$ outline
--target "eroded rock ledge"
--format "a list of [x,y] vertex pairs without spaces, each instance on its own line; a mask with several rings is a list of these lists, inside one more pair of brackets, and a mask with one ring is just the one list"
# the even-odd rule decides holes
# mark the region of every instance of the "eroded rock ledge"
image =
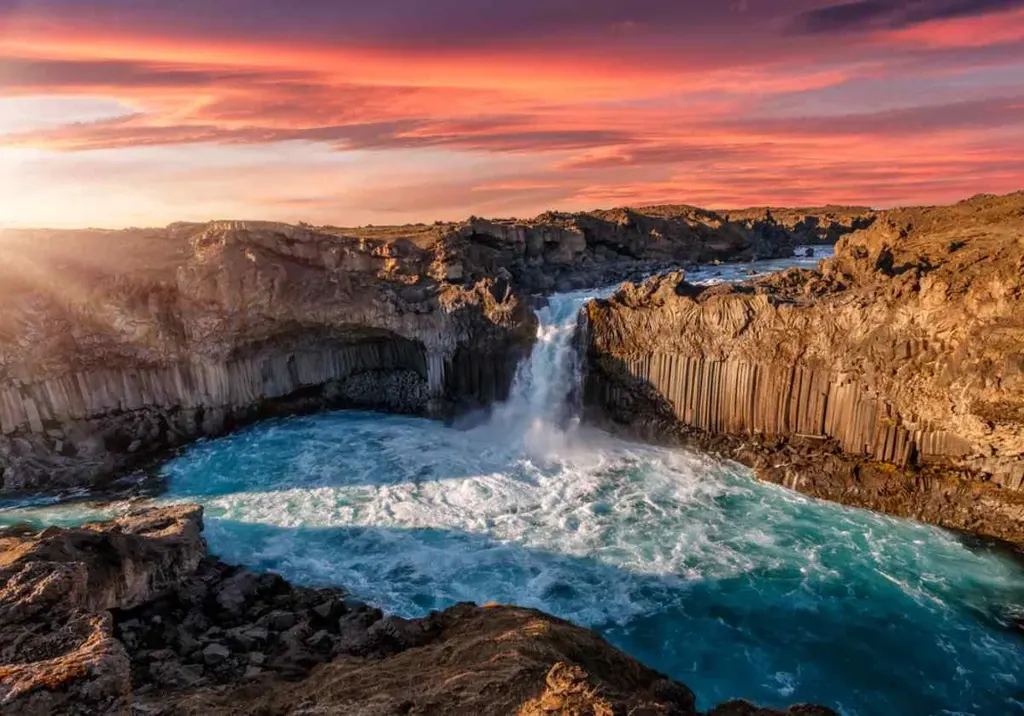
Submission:
[[848,235],[837,244],[836,258],[821,263],[817,271],[792,270],[734,287],[700,288],[686,284],[681,273],[624,288],[610,300],[593,302],[588,308],[586,401],[591,419],[609,420],[652,437],[674,437],[716,447],[755,466],[759,476],[811,494],[1024,544],[1024,262],[1024,194],[978,198],[950,207],[882,212],[871,228]]
[[465,285],[433,280],[418,249],[395,244],[350,242],[305,228],[256,224],[221,223],[185,230],[185,237],[161,237],[175,247],[184,242],[183,256],[163,264],[158,257],[141,267],[118,267],[116,256],[109,271],[72,261],[64,252],[14,254],[2,282],[6,304],[0,316],[0,472],[3,490],[34,490],[92,484],[151,454],[269,415],[330,407],[362,407],[438,416],[466,406],[485,405],[506,395],[518,360],[530,349],[535,333],[535,317],[507,280],[483,279]]
[[333,407],[362,407],[437,417],[506,398],[517,364],[535,340],[535,318],[523,298],[526,294],[617,280],[670,263],[789,255],[797,241],[828,239],[871,220],[870,211],[831,207],[819,214],[788,212],[778,221],[764,209],[727,216],[689,207],[650,207],[585,214],[548,214],[531,221],[472,219],[464,223],[354,229],[248,222],[171,225],[167,229],[81,232],[6,231],[0,246],[0,491],[35,491],[94,485],[170,448],[267,416]]
[[[60,714],[244,714],[355,713],[366,715],[433,714],[620,716],[643,714],[697,716],[694,695],[685,686],[639,664],[587,630],[533,610],[465,604],[415,620],[400,619],[347,598],[341,590],[296,588],[273,574],[255,574],[205,556],[201,507],[185,506],[136,511],[111,522],[37,532],[24,526],[0,530],[0,670],[0,712],[44,716]],[[717,716],[835,716],[828,708],[801,705],[780,712],[734,701],[708,712]]]

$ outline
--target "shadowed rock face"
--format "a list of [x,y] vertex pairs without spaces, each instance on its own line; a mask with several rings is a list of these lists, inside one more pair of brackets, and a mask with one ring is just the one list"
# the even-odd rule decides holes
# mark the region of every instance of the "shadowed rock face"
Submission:
[[30,491],[93,485],[169,448],[267,416],[335,407],[361,407],[439,417],[506,398],[517,366],[534,341],[536,321],[521,295],[618,280],[665,265],[702,260],[787,255],[797,235],[765,214],[733,219],[690,207],[655,207],[588,214],[552,214],[527,222],[470,220],[464,224],[343,230],[253,222],[178,224],[159,230],[3,233],[0,257],[0,491]]
[[798,244],[833,244],[844,236],[857,230],[869,227],[873,223],[876,212],[867,207],[835,206],[825,206],[812,208],[780,208],[731,210],[722,213],[727,220],[736,222],[761,221],[769,219],[789,232]]
[[735,287],[690,287],[679,274],[624,288],[610,300],[589,305],[587,344],[590,365],[585,395],[593,416],[631,424],[654,435],[686,434],[723,447],[757,467],[760,476],[815,495],[1024,543],[1024,278],[1024,195],[981,197],[951,207],[883,212],[871,227],[840,240],[834,259],[822,262],[817,271],[793,270]]
[[89,484],[139,458],[264,416],[336,406],[363,407],[426,415],[443,415],[462,406],[482,405],[506,396],[516,364],[533,342],[536,319],[507,282],[484,279],[468,285],[444,283],[428,277],[429,260],[416,246],[343,240],[304,228],[258,224],[211,224],[164,241],[187,241],[188,251],[163,268],[118,272],[114,256],[109,273],[80,265],[64,266],[44,252],[11,253],[0,323],[0,474],[4,490],[23,490]]
[[687,206],[657,206],[570,214],[550,212],[530,221],[472,219],[444,234],[437,245],[438,263],[444,276],[477,279],[507,271],[517,285],[530,292],[566,291],[570,289],[612,283],[650,273],[656,270],[718,260],[746,260],[791,256],[795,245],[836,238],[872,221],[874,213],[866,209],[827,207],[821,210],[782,211],[782,221],[775,220],[778,210],[754,209],[725,214]]
[[[418,620],[401,619],[345,598],[340,589],[296,589],[274,574],[258,575],[205,557],[200,507],[185,506],[139,511],[113,521],[71,530],[12,528],[0,531],[0,652],[0,712],[24,714],[263,714],[354,713],[377,716],[404,714],[595,715],[655,714],[697,716],[693,692],[614,649],[592,632],[533,610],[463,604]],[[719,716],[835,716],[829,709],[803,705],[785,711],[763,710],[735,701],[710,712]]]

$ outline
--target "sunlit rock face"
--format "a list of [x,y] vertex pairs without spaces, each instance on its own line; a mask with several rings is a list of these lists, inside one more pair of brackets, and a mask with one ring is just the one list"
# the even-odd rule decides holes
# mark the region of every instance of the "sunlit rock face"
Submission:
[[793,270],[735,287],[700,288],[686,284],[680,274],[625,288],[608,301],[592,303],[588,309],[588,401],[594,414],[662,434],[687,432],[713,443],[718,435],[743,437],[732,443],[735,454],[756,465],[762,476],[812,494],[1024,542],[1024,315],[1020,310],[1024,296],[1024,195],[981,197],[949,208],[901,210],[883,213],[872,227],[840,240],[835,256],[816,271]]
[[[31,490],[91,485],[163,450],[266,416],[332,407],[361,407],[438,417],[506,398],[518,363],[534,340],[536,321],[522,297],[568,287],[612,282],[664,267],[694,261],[791,255],[796,237],[806,238],[804,229],[777,223],[769,212],[731,219],[691,207],[653,207],[645,210],[546,215],[530,221],[473,219],[452,225],[336,229],[253,222],[182,224],[151,230],[4,233],[0,319],[0,490]],[[846,218],[826,212],[816,225],[845,227]]]
[[[78,256],[57,257],[41,269],[29,252],[14,269],[2,317],[4,340],[0,348],[0,428],[5,436],[0,444],[4,489],[23,489],[82,484],[118,468],[126,456],[144,455],[272,413],[351,405],[438,416],[460,405],[483,405],[506,394],[516,362],[532,341],[536,319],[507,282],[488,280],[453,285],[427,276],[432,254],[410,243],[347,240],[301,227],[240,223],[218,223],[199,227],[174,229],[153,241],[188,245],[181,257],[156,256],[136,270],[117,271],[118,255],[109,256],[112,270]],[[93,249],[103,251],[103,240],[93,239]],[[473,380],[465,380],[458,371],[472,372]]]
[[130,609],[165,595],[196,570],[206,552],[199,506],[183,506],[130,514],[110,523],[65,530],[55,528],[37,532],[25,526],[0,530],[0,652],[0,709],[5,713],[42,714],[117,714],[129,712],[131,679],[128,655],[122,643],[114,638],[114,621],[109,609]]

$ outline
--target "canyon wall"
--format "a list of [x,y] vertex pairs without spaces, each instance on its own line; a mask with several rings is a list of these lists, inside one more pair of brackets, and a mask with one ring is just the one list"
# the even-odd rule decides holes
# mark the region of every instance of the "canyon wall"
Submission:
[[[188,250],[162,266],[158,257],[135,266],[122,267],[116,254],[102,253],[96,262],[64,250],[50,256],[41,248],[8,246],[3,291],[6,306],[0,313],[0,475],[5,490],[23,490],[88,485],[164,450],[266,416],[329,407],[363,407],[438,417],[506,397],[516,363],[528,352],[535,334],[535,318],[507,281],[488,279],[455,285],[429,277],[430,254],[414,246],[342,239],[303,227],[225,221],[200,227],[175,227],[184,237],[159,237],[159,242],[187,241]],[[131,249],[146,253],[144,241]]]
[[588,368],[584,392],[590,418],[615,422],[654,437],[673,436],[715,446],[755,466],[760,476],[812,494],[1024,543],[1024,313],[1024,195],[980,197],[952,207],[884,212],[870,228],[848,235],[837,244],[836,258],[822,262],[817,271],[792,270],[737,286],[696,287],[677,274],[626,287],[609,300],[590,303],[585,327]]
[[810,245],[819,244],[833,244],[844,236],[857,230],[869,227],[874,220],[875,212],[867,207],[830,205],[812,208],[751,208],[721,212],[726,220],[736,222],[745,222],[769,220],[787,231],[797,243]]
[[473,219],[442,232],[437,244],[438,260],[449,276],[479,278],[506,273],[525,291],[542,293],[609,284],[649,274],[655,270],[718,261],[759,259],[792,256],[794,247],[800,244],[830,242],[873,221],[872,210],[854,207],[827,207],[803,210],[751,209],[738,212],[716,212],[683,205],[615,209],[582,213],[549,212],[529,221]]
[[518,363],[528,352],[535,336],[535,318],[521,297],[555,289],[611,282],[660,267],[700,261],[790,255],[797,236],[764,212],[735,220],[691,207],[652,207],[581,214],[549,214],[527,221],[473,219],[457,224],[341,229],[254,222],[178,223],[163,229],[4,232],[0,258],[0,490],[27,491],[93,485],[176,446],[268,416],[332,407],[360,407],[439,417],[506,399]]

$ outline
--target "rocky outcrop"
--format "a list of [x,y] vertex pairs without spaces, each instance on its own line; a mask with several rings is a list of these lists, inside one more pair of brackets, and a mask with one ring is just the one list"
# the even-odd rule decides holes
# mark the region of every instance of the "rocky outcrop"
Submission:
[[89,524],[76,529],[51,528],[38,533],[24,526],[0,530],[0,605],[0,710],[4,713],[45,714],[127,713],[130,705],[129,658],[122,644],[115,639],[111,608],[134,607],[157,598],[176,587],[183,576],[192,573],[205,555],[206,545],[201,536],[201,507],[184,507],[132,514],[108,524]]
[[506,398],[517,366],[535,338],[535,319],[522,297],[526,294],[607,282],[693,261],[791,254],[795,235],[767,215],[733,220],[691,207],[654,207],[585,214],[548,214],[529,221],[472,219],[462,224],[349,230],[252,222],[178,223],[161,230],[57,232],[5,232],[0,262],[0,491],[33,491],[96,485],[169,449],[268,416],[334,407],[361,407],[439,417]]
[[188,253],[167,266],[121,272],[113,256],[110,270],[89,265],[33,264],[33,252],[12,253],[2,286],[7,307],[0,313],[0,477],[5,490],[32,490],[93,483],[146,456],[268,415],[328,407],[364,407],[439,416],[463,406],[487,404],[506,395],[517,363],[533,342],[536,320],[506,280],[483,279],[469,284],[451,284],[428,277],[428,259],[417,246],[344,240],[302,227],[220,222],[187,231]]
[[[221,692],[207,689],[178,698],[172,712],[183,714],[238,714],[358,713],[373,716],[405,714],[509,716],[550,716],[655,714],[669,716],[698,716],[694,695],[687,687],[645,667],[620,652],[593,633],[533,610],[495,606],[482,608],[467,604],[402,624],[414,634],[411,645],[385,657],[373,659],[339,658],[313,672],[309,678],[296,684],[279,684],[272,690],[256,683]],[[708,712],[708,716],[834,716],[831,710],[817,706],[797,706],[786,710],[760,709],[746,702],[730,702]]]
[[798,244],[810,245],[819,244],[833,244],[841,238],[855,231],[869,227],[874,221],[877,212],[867,207],[829,205],[815,208],[754,208],[721,212],[725,218],[732,221],[770,221],[784,228]]
[[[0,574],[7,585],[0,590],[0,710],[6,714],[242,714],[357,713],[372,716],[407,714],[566,714],[666,714],[697,716],[694,694],[683,685],[641,665],[589,631],[533,610],[465,604],[415,620],[401,619],[346,598],[341,590],[294,588],[276,575],[251,573],[204,556],[200,507],[185,506],[134,512],[115,521],[67,530],[51,528],[38,533],[24,526],[0,531]],[[834,716],[829,709],[802,705],[781,712],[734,701],[709,712],[718,716]]]
[[823,236],[835,239],[855,226],[869,225],[874,214],[869,210],[848,209],[837,215],[833,206],[817,214],[802,211],[797,221],[785,213],[783,222],[778,222],[771,210],[720,213],[688,206],[654,206],[570,214],[550,212],[529,221],[471,219],[444,234],[438,244],[438,265],[446,276],[481,278],[506,271],[516,284],[531,292],[561,291],[616,282],[645,275],[654,270],[722,260],[745,260],[791,256],[794,246],[803,243],[820,243]]
[[835,259],[822,262],[817,271],[792,270],[735,287],[698,288],[687,284],[679,274],[625,287],[609,301],[591,303],[588,310],[587,343],[589,370],[585,392],[591,416],[644,427],[652,435],[682,435],[719,446],[757,466],[761,476],[808,493],[1024,543],[1024,317],[1024,194],[979,198],[952,207],[887,211],[869,228],[840,240]]

